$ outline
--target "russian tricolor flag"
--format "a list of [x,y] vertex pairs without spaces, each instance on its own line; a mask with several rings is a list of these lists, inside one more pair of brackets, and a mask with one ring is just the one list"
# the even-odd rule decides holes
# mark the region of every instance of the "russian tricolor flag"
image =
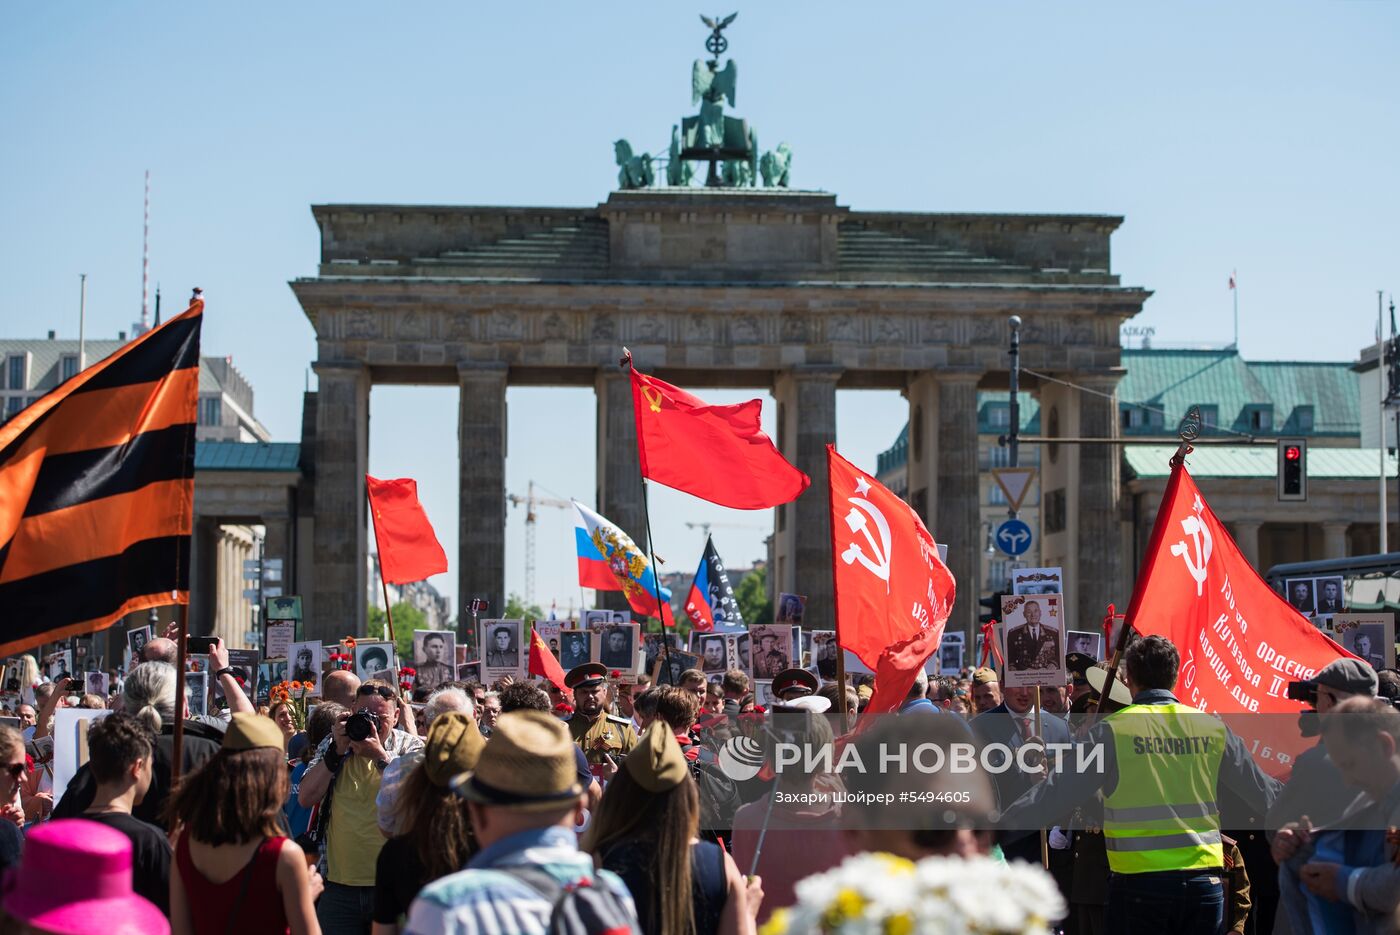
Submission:
[[633,611],[644,617],[659,617],[667,627],[675,625],[670,603],[671,595],[668,589],[660,588],[661,604],[657,602],[657,583],[647,558],[626,533],[610,521],[574,500],[576,515],[575,536],[580,587],[604,591],[623,591]]

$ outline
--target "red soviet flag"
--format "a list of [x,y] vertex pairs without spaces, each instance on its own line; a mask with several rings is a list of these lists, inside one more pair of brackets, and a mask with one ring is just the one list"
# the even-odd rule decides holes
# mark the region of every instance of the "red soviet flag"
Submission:
[[795,500],[810,484],[810,478],[786,461],[760,427],[761,401],[756,399],[736,405],[712,406],[679,388],[631,368],[631,376],[640,465],[643,477],[720,505],[738,509],[765,509]]
[[895,710],[904,700],[920,669],[938,648],[955,599],[956,585],[953,575],[940,558],[935,541],[917,514],[907,503],[828,447],[836,624],[839,645],[853,652],[876,673],[875,690],[866,713]]
[[1286,697],[1287,683],[1310,678],[1334,659],[1349,655],[1271,588],[1254,570],[1207,504],[1184,465],[1173,465],[1126,619],[1139,634],[1164,636],[1177,647],[1182,661],[1175,692],[1183,702],[1208,712],[1227,716],[1227,723],[1253,749],[1262,770],[1276,774],[1291,769],[1292,759],[1313,741],[1298,738],[1293,718],[1230,717],[1256,714],[1297,715],[1302,705]]
[[532,628],[528,662],[528,673],[546,678],[562,691],[566,690],[565,675],[560,663],[549,649],[540,634]]
[[447,560],[417,497],[416,481],[409,478],[382,480],[366,475],[366,480],[372,519],[378,546],[382,581],[393,584],[421,581],[431,576],[448,570]]

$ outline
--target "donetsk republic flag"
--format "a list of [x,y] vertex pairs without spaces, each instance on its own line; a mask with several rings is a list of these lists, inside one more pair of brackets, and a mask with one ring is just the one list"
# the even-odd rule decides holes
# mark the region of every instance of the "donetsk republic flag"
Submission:
[[188,603],[202,300],[197,293],[188,310],[63,383],[0,427],[0,656],[19,652],[39,644],[105,628],[126,614],[156,606]]

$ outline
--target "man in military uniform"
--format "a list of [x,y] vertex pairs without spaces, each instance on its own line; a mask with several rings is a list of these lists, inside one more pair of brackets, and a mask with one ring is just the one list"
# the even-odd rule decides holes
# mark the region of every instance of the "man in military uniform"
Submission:
[[1016,672],[1031,669],[1055,669],[1059,667],[1061,658],[1059,630],[1042,625],[1040,604],[1033,600],[1027,600],[1023,610],[1025,623],[1011,629],[1007,635],[1007,668]]
[[630,719],[609,714],[604,707],[608,694],[606,681],[607,667],[600,663],[586,663],[570,670],[565,677],[565,685],[573,691],[575,709],[568,722],[571,737],[582,749],[595,776],[611,771],[608,757],[629,754],[639,741]]
[[801,710],[813,713],[824,713],[830,708],[831,700],[815,694],[820,686],[817,677],[808,670],[800,668],[787,668],[778,673],[773,679],[771,689],[777,702],[774,706],[775,710]]
[[789,661],[786,654],[777,649],[778,638],[776,634],[764,631],[759,636],[760,647],[753,660],[753,670],[755,678],[772,678],[789,667]]

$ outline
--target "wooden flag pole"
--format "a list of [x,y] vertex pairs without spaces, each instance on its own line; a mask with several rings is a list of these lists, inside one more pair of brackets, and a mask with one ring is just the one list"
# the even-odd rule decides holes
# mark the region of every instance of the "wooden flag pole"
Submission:
[[172,742],[172,761],[170,767],[172,789],[177,785],[181,775],[183,761],[182,756],[185,716],[186,668],[188,633],[187,604],[176,605],[177,623],[177,660],[176,664],[175,721]]

